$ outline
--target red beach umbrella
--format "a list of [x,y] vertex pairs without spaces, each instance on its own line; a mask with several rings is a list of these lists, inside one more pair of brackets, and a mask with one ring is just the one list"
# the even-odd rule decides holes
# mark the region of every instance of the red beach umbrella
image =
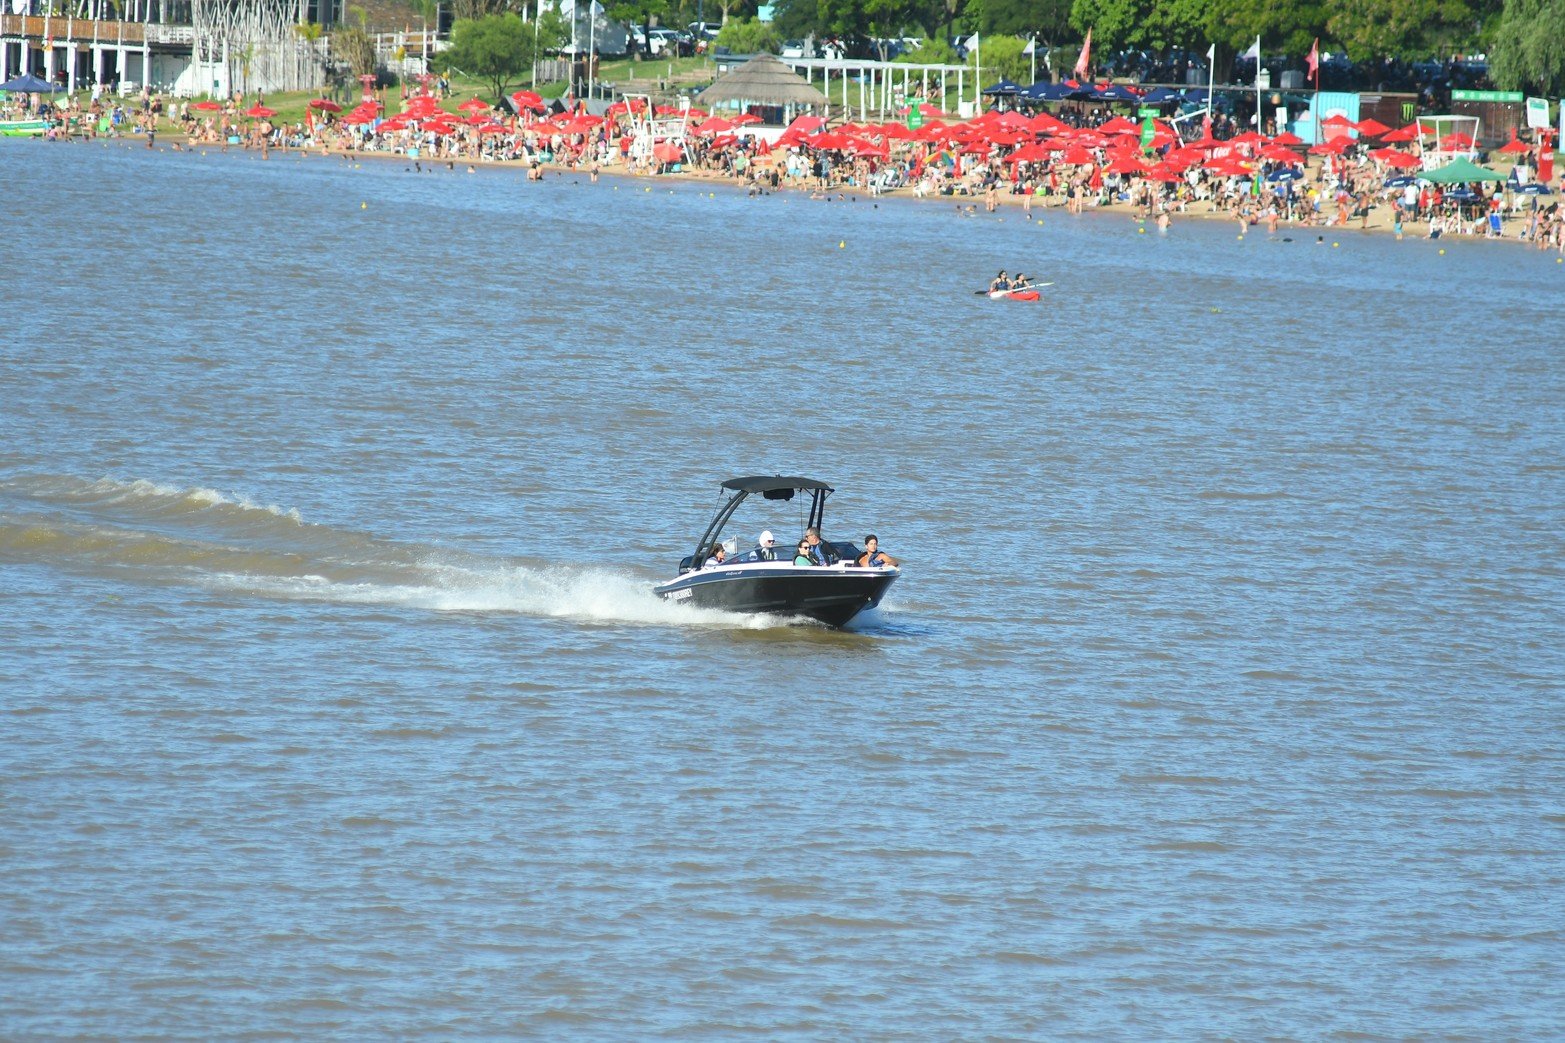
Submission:
[[1499,148],[1498,151],[1505,154],[1523,154],[1531,151],[1531,146],[1521,142],[1514,135],[1513,130],[1513,136],[1509,142]]
[[1413,155],[1390,148],[1383,148],[1371,152],[1370,156],[1375,159],[1398,169],[1412,169],[1421,165],[1421,161]]
[[253,106],[249,109],[245,110],[244,115],[251,118],[262,119],[269,118],[276,115],[276,111],[258,104]]
[[1289,132],[1284,131],[1271,139],[1272,145],[1285,146],[1298,146],[1304,144],[1303,140],[1297,136]]
[[545,105],[541,96],[531,90],[519,90],[509,96],[517,108],[543,109]]
[[1274,145],[1262,149],[1259,154],[1261,158],[1277,162],[1296,164],[1303,162],[1301,157],[1290,149]]
[[1356,124],[1356,128],[1361,135],[1371,137],[1379,137],[1392,129],[1372,118],[1368,118]]
[[1321,123],[1325,127],[1339,129],[1353,129],[1356,125],[1344,115],[1337,113],[1327,118]]
[[1470,136],[1459,132],[1450,134],[1439,140],[1439,148],[1443,150],[1459,150],[1472,148],[1475,140]]
[[732,130],[736,124],[722,117],[714,117],[705,121],[695,130],[698,135],[714,135]]
[[664,163],[672,163],[680,161],[683,155],[681,147],[673,143],[664,141],[653,146],[653,154],[655,158]]
[[1403,127],[1390,131],[1382,136],[1382,141],[1388,143],[1403,143],[1415,141],[1419,136],[1419,127],[1415,124],[1409,124]]
[[191,107],[196,110],[206,112],[212,112],[221,111],[223,107],[220,103],[210,100],[194,103]]
[[1090,152],[1079,144],[1071,143],[1063,151],[1060,157],[1062,162],[1068,165],[1086,165],[1093,164],[1094,160]]
[[1140,132],[1140,125],[1122,116],[1115,116],[1097,128],[1098,133],[1105,135],[1130,134],[1136,134]]
[[320,111],[335,113],[340,113],[342,110],[341,106],[336,103],[324,98],[317,98],[308,101],[308,107]]
[[737,127],[761,123],[763,121],[760,117],[750,113],[742,113],[731,120],[732,125]]
[[474,114],[487,113],[491,107],[488,103],[477,97],[475,97],[457,106],[458,110]]
[[1114,158],[1105,169],[1107,173],[1140,175],[1145,173],[1150,169],[1148,165],[1138,157],[1131,155],[1122,155]]
[[1022,146],[1005,158],[1005,162],[1012,164],[1024,162],[1038,162],[1045,161],[1051,153],[1038,143],[1031,143]]

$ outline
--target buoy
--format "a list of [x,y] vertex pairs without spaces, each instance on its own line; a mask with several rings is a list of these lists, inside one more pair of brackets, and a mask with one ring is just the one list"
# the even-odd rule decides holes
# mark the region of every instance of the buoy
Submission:
[[1334,241],[1332,245],[1334,249],[1335,248],[1339,247],[1339,243]]
[[1145,234],[1145,228],[1143,227],[1138,227],[1138,234]]
[[1446,252],[1447,251],[1443,248],[1442,248],[1438,250],[1439,255],[1444,256]]
[[845,248],[845,241],[839,241],[839,249],[841,249]]
[[709,192],[709,198],[715,198],[715,193],[713,192]]
[[1557,258],[1556,260],[1556,264],[1565,263],[1565,258]]

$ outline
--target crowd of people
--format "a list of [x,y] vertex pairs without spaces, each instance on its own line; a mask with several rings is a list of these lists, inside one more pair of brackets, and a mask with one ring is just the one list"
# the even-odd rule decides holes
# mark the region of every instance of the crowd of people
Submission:
[[[598,117],[577,106],[550,113],[539,99],[500,108],[469,100],[460,114],[440,108],[440,95],[404,98],[402,114],[386,114],[384,103],[367,101],[346,115],[334,104],[292,122],[276,121],[260,97],[248,109],[242,93],[220,103],[179,101],[146,94],[125,104],[93,93],[86,101],[34,99],[33,110],[55,120],[56,136],[152,134],[165,127],[193,144],[398,155],[433,161],[523,163],[537,179],[550,168],[598,171],[613,168],[637,175],[668,174],[732,179],[756,194],[788,186],[822,197],[848,192],[956,199],[963,213],[993,212],[1007,202],[1080,211],[1121,208],[1164,229],[1181,214],[1224,214],[1242,227],[1391,227],[1398,235],[1519,237],[1545,249],[1565,249],[1565,221],[1552,185],[1535,185],[1529,193],[1499,182],[1438,187],[1408,176],[1363,134],[1314,159],[1297,139],[1243,132],[1221,113],[1195,139],[1162,121],[1147,147],[1126,136],[1129,122],[1106,105],[1067,104],[1046,115],[991,111],[967,122],[932,122],[937,131],[908,132],[902,124],[827,124],[819,119],[798,120],[778,139],[756,133],[744,118],[716,120],[700,110],[659,110],[664,119],[690,113],[677,143],[635,147],[649,124],[623,102]],[[1425,142],[1413,139],[1408,155],[1421,158]],[[1536,151],[1521,165],[1537,170]]]
[[[835,546],[822,540],[818,528],[810,526],[797,542],[792,564],[798,567],[827,567],[845,563],[864,568],[897,568],[901,562],[880,549],[878,537],[872,533],[865,536],[863,551],[847,559],[842,558]],[[776,540],[771,530],[763,530],[757,538],[757,545],[746,554],[730,556],[726,547],[721,543],[714,543],[703,564],[703,568],[716,568],[731,564],[774,562],[787,559],[779,557]]]

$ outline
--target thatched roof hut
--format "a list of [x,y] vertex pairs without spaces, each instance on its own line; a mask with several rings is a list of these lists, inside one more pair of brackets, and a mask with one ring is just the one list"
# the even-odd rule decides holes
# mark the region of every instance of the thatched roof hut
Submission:
[[700,94],[701,101],[708,106],[724,104],[739,106],[746,104],[801,107],[826,105],[829,101],[822,92],[770,54],[759,54],[719,78]]

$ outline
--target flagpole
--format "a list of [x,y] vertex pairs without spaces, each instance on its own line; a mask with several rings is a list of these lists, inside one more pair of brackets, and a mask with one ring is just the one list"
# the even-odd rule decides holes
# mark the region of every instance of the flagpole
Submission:
[[1213,108],[1213,95],[1215,88],[1215,42],[1209,46],[1208,56],[1209,60],[1209,85],[1206,116],[1207,128],[1203,135],[1210,133]]
[[1036,38],[1034,37],[1029,41],[1030,74],[1032,82],[1036,84]]
[[1256,61],[1255,84],[1257,100],[1256,129],[1256,134],[1264,136],[1262,117],[1261,86],[1261,76],[1262,60],[1260,48],[1260,39],[1259,34],[1256,39]]

